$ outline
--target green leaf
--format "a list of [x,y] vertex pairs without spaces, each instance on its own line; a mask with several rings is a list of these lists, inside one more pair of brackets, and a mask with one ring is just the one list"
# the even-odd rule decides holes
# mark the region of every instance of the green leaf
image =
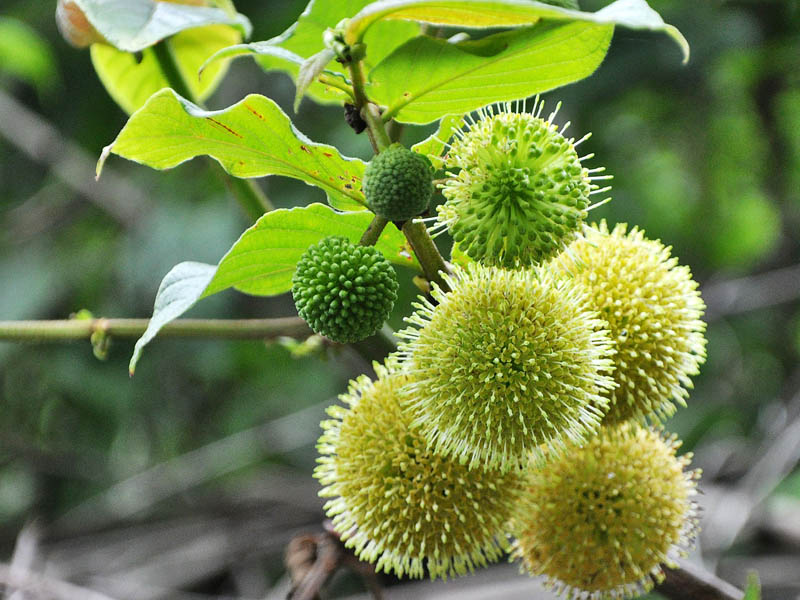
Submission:
[[[208,59],[200,71],[220,60],[228,60],[244,56],[254,56],[266,71],[278,70],[289,74],[295,81],[298,77],[300,69],[307,59],[270,41],[263,41],[246,44],[241,44],[222,49]],[[347,100],[352,101],[352,89],[346,76],[342,73],[327,68],[318,76],[319,80],[311,83],[306,91],[309,96],[321,103],[341,102]]]
[[55,65],[55,60],[49,45],[37,32],[24,23],[12,18],[0,17],[0,73],[6,73],[32,84],[40,93],[50,91],[59,80]]
[[[326,29],[335,27],[341,20],[352,16],[369,4],[369,0],[312,0],[297,21],[282,34],[269,40],[238,47],[237,51],[227,54],[220,53],[215,59],[232,58],[248,54],[256,56],[258,62],[265,71],[279,70],[286,73],[296,80],[300,65],[307,59],[324,49],[323,36]],[[367,71],[400,45],[419,33],[419,25],[406,22],[387,22],[378,25],[365,36],[364,41],[367,47],[367,54],[364,63]],[[326,65],[328,73],[335,74],[332,80],[311,84],[306,93],[316,101],[324,103],[340,103],[348,97],[342,93],[342,86],[335,83],[338,78],[346,79],[341,65],[333,61]],[[284,52],[276,52],[277,47]],[[299,61],[292,58],[299,57]]]
[[752,571],[748,573],[747,582],[745,593],[743,600],[761,600],[761,586],[757,572]]
[[321,188],[326,192],[331,205],[342,210],[363,210],[366,203],[360,186],[366,164],[361,160],[342,157],[335,147],[312,142],[296,129],[289,118],[273,100],[257,95],[250,95],[228,109],[206,112],[167,88],[151,97],[143,107],[132,115],[114,142],[104,149],[97,167],[98,177],[108,154],[113,153],[156,169],[169,169],[198,156],[207,155],[217,160],[230,175],[243,178],[277,175],[288,176]]
[[665,32],[677,42],[684,54],[684,61],[688,60],[689,48],[685,39],[675,27],[664,23],[659,14],[650,8],[645,0],[619,0],[594,13],[578,11],[530,0],[380,0],[367,6],[349,20],[345,33],[345,39],[351,45],[359,42],[373,25],[383,20],[411,20],[430,24],[470,28],[519,27],[535,24],[541,19],[564,21],[582,21],[605,25],[621,25],[635,29],[645,29]]
[[[92,62],[99,77],[111,97],[130,115],[139,109],[151,95],[169,85],[151,49],[144,50],[140,61],[132,54],[104,44],[93,44],[91,48]],[[207,58],[219,50],[241,42],[241,32],[236,28],[224,25],[210,25],[180,32],[167,41],[175,58],[178,68],[194,96],[202,101],[212,94],[227,70],[225,63],[217,63],[205,70],[201,79],[197,74]]]
[[465,122],[464,115],[449,115],[442,118],[436,131],[426,139],[410,148],[415,152],[426,155],[437,169],[442,167],[444,162],[442,157],[449,141],[456,131],[462,128]]
[[447,114],[463,114],[493,102],[525,98],[587,77],[599,66],[606,54],[613,32],[613,26],[578,22],[566,24],[547,24],[495,34],[479,41],[455,44],[439,39],[420,37],[405,43],[371,72],[369,95],[373,100],[386,107],[384,119],[394,118],[401,122],[421,124],[432,122]]
[[239,28],[245,37],[249,37],[251,30],[250,22],[245,16],[218,8],[176,4],[151,0],[72,0],[81,9],[92,26],[112,45],[118,49],[129,52],[137,52],[181,31],[197,27],[216,24],[230,25]]
[[173,267],[161,282],[157,293],[152,317],[144,334],[137,340],[129,366],[129,374],[133,375],[138,361],[144,347],[153,339],[163,326],[180,316],[195,304],[201,297],[216,273],[217,266],[194,262],[184,262]]
[[[296,23],[279,36],[268,41],[270,44],[279,46],[305,58],[312,56],[324,48],[323,35],[326,29],[335,27],[342,19],[351,17],[369,4],[370,0],[312,0],[301,15]],[[366,67],[376,64],[400,44],[419,33],[419,26],[409,23],[393,23],[386,26],[363,40],[367,47]]]
[[[132,375],[144,347],[164,325],[179,317],[201,299],[230,288],[252,295],[269,296],[283,293],[291,290],[291,280],[298,260],[308,247],[331,235],[341,235],[357,243],[374,216],[366,211],[341,213],[321,204],[316,203],[302,208],[280,209],[267,213],[245,232],[216,266],[187,262],[175,266],[164,278],[157,293],[153,314],[147,329],[136,344],[129,368]],[[375,246],[393,264],[420,268],[408,248],[404,237],[393,224],[388,224]]]
[[304,61],[300,68],[296,81],[296,91],[294,103],[294,109],[297,113],[302,98],[312,83],[314,83],[324,70],[326,66],[335,56],[334,50],[325,48]]

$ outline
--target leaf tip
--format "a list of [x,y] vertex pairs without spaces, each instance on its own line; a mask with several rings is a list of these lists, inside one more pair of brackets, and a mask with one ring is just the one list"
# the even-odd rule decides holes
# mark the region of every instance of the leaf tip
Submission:
[[682,53],[682,64],[686,65],[689,61],[690,57],[690,47],[688,42],[681,32],[676,27],[671,25],[666,25],[666,33],[677,43]]
[[113,148],[114,142],[104,147],[102,151],[99,159],[96,166],[95,180],[99,180],[102,171],[105,163]]

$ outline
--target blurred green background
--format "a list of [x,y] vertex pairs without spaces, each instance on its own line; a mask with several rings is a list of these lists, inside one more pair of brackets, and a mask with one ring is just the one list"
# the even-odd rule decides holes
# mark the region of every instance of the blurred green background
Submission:
[[[701,283],[709,308],[709,357],[689,402],[669,423],[704,470],[702,558],[722,576],[741,586],[750,567],[760,571],[766,598],[795,598],[800,590],[800,367],[800,20],[798,0],[702,1],[652,0],[651,5],[685,34],[692,47],[691,63],[681,67],[679,52],[665,36],[618,30],[607,60],[593,77],[544,96],[564,103],[559,119],[572,121],[571,134],[595,133],[585,145],[614,176],[613,201],[591,215],[641,225],[649,236],[668,243]],[[323,517],[312,474],[319,418],[348,380],[370,366],[350,348],[296,359],[281,345],[252,342],[158,340],[147,349],[133,380],[126,373],[133,342],[115,339],[107,362],[96,361],[87,343],[24,346],[0,343],[0,556],[17,557],[26,543],[36,548],[29,567],[123,598],[268,597],[286,585],[281,556],[287,540],[300,531],[318,531]],[[93,177],[93,161],[127,120],[96,79],[87,51],[74,50],[61,39],[54,24],[55,2],[4,0],[0,11],[0,170],[0,320],[64,318],[84,308],[105,317],[148,317],[160,279],[174,264],[188,259],[215,264],[249,222],[202,160],[161,174],[116,158],[94,192],[80,191]],[[273,97],[290,113],[294,87],[286,75],[265,73],[245,58],[236,62],[208,106],[221,109],[253,91]],[[319,106],[305,100],[296,125],[313,140],[337,145],[345,154],[369,158],[369,142],[346,127],[339,108]],[[256,299],[229,292],[202,302],[189,317],[254,317],[293,315],[291,298]],[[238,0],[236,7],[253,21],[255,41],[278,35],[296,19],[306,2]],[[260,182],[276,206],[303,205],[324,199],[321,191],[286,179],[272,178]],[[39,126],[50,126],[61,151],[34,139],[33,157],[25,150],[28,112]],[[414,296],[408,281],[390,324],[399,328]],[[362,589],[357,577],[333,582],[342,595]],[[406,129],[404,142],[419,140],[429,129]],[[583,1],[584,9],[594,10],[606,2]]]

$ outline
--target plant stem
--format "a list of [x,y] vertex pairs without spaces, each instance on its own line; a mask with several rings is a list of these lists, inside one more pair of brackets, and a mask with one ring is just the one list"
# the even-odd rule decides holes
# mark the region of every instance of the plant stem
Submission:
[[[95,318],[89,319],[26,321],[0,321],[0,341],[29,342],[45,342],[78,340],[91,338],[92,334],[99,332],[111,337],[128,338],[139,338],[147,328],[150,319],[117,319]],[[306,323],[299,317],[286,317],[284,318],[227,320],[219,319],[180,319],[167,324],[159,331],[159,337],[178,337],[230,339],[272,339],[283,336],[303,338],[313,334]]]
[[248,179],[242,179],[228,175],[220,165],[213,163],[218,173],[231,193],[238,201],[242,208],[253,221],[257,220],[266,213],[274,209],[274,207],[269,199],[256,182]]
[[[256,220],[266,212],[273,210],[274,206],[258,185],[253,180],[235,178],[226,173],[220,165],[214,163],[225,181],[228,188],[250,218]],[[153,54],[164,77],[170,86],[180,95],[203,109],[204,107],[200,99],[195,96],[183,75],[182,75],[168,39],[155,44],[152,48]]]
[[435,283],[444,291],[450,291],[449,285],[442,276],[450,272],[445,262],[423,222],[412,220],[405,221],[402,230],[421,264],[425,276],[430,282]]
[[361,113],[374,140],[374,145],[378,147],[378,152],[385,150],[392,144],[392,142],[383,124],[378,106],[372,103],[368,103],[362,108]]
[[[429,234],[423,222],[415,222],[412,218],[403,225],[402,230],[415,253],[423,269],[425,276],[430,282],[434,282],[446,291],[450,289],[442,275],[450,272],[446,264]],[[358,59],[349,63],[356,106],[360,109],[362,117],[366,122],[370,140],[376,153],[385,149],[392,143],[380,114],[379,108],[368,100],[365,89],[365,81],[362,66]]]
[[360,239],[360,244],[364,246],[374,246],[385,227],[389,221],[377,215],[375,215],[369,226]]
[[386,149],[391,145],[391,141],[382,121],[378,107],[370,102],[366,94],[365,87],[365,81],[362,64],[360,60],[353,60],[348,64],[351,75],[355,104],[359,110],[362,117],[367,124],[367,130],[370,141],[376,154]]
[[177,61],[167,38],[158,43],[152,46],[152,51],[158,64],[162,74],[170,86],[180,95],[196,104],[198,99],[194,95],[186,80],[180,71]]

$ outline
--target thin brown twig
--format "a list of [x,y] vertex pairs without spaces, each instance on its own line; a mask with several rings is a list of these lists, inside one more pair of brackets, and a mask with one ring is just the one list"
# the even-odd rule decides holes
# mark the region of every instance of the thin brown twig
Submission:
[[372,565],[358,560],[352,552],[347,549],[332,528],[330,522],[326,522],[325,532],[317,534],[303,534],[292,539],[287,547],[285,561],[293,585],[286,600],[318,600],[323,588],[340,568],[347,568],[361,576],[367,589],[374,600],[382,600],[383,596],[381,587]]
[[342,566],[345,551],[340,541],[328,532],[312,536],[306,535],[293,539],[288,546],[286,558],[286,563],[293,581],[293,586],[288,595],[286,600],[317,600],[321,590],[334,574]]

